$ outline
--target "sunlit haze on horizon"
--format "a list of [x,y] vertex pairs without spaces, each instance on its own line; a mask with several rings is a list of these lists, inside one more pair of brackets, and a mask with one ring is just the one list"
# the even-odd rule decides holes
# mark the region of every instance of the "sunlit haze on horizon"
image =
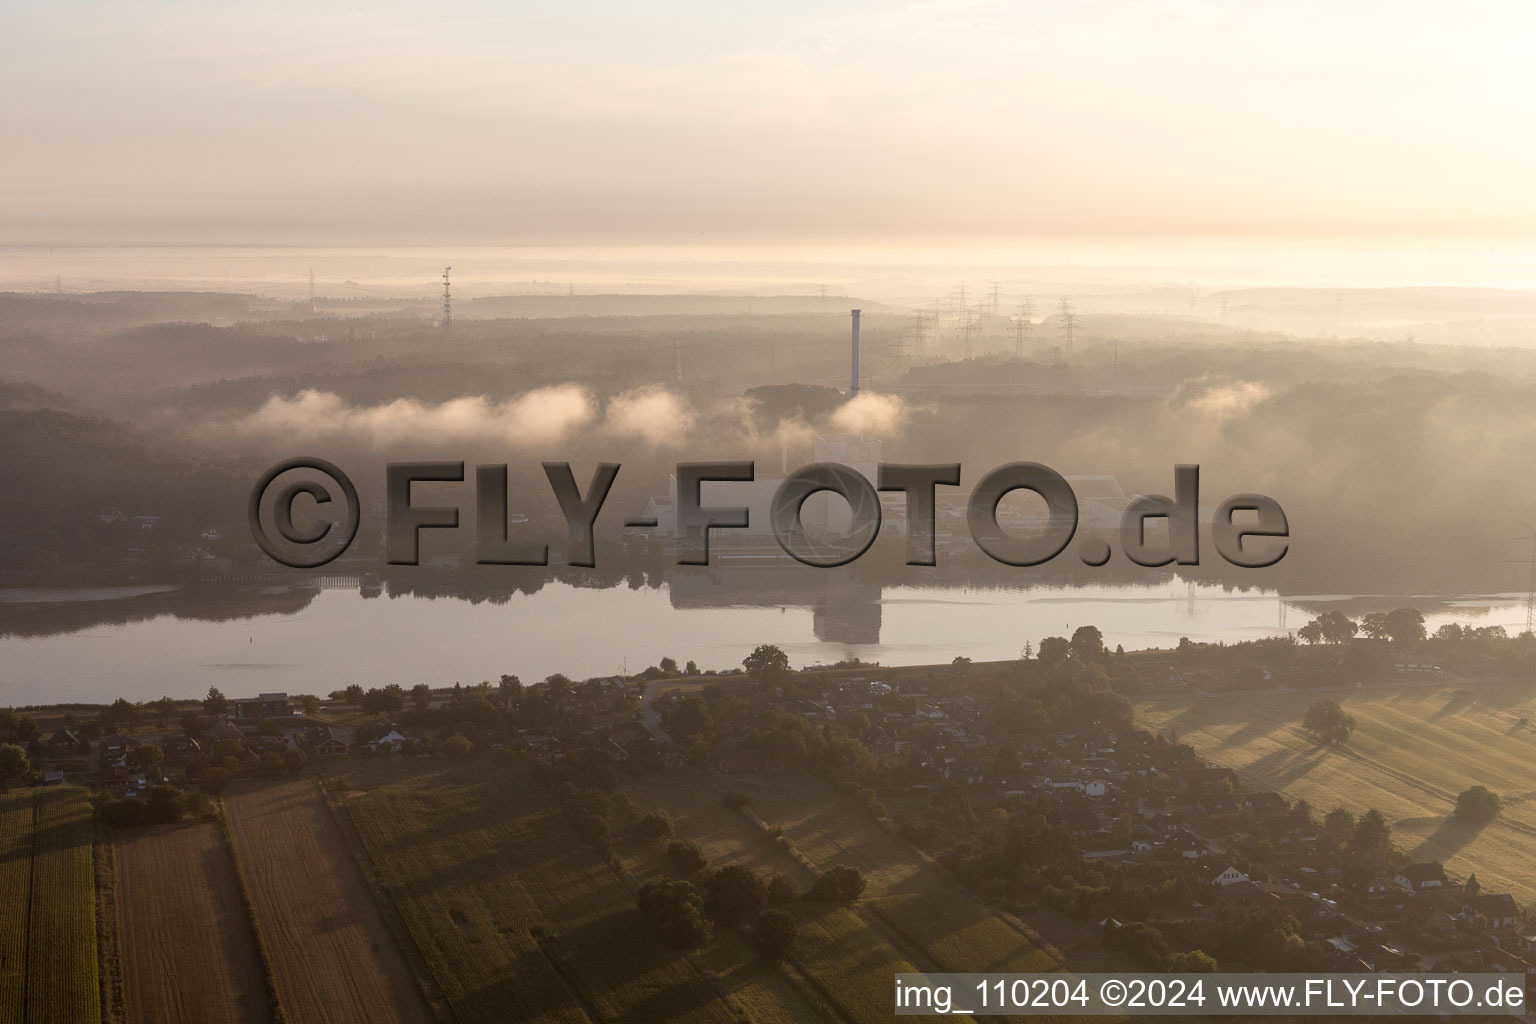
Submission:
[[1536,112],[1532,8],[1517,4],[1223,3],[787,3],[760,5],[90,3],[7,6],[0,19],[0,82],[10,99],[0,114],[0,241],[12,244],[168,242],[324,244],[551,243],[868,243],[1057,237],[1526,238],[1536,235],[1536,144],[1525,129]]

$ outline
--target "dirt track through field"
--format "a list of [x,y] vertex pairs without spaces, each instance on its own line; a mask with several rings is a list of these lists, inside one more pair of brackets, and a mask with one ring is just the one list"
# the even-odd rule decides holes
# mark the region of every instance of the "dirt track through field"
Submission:
[[119,893],[128,1020],[134,1024],[267,1024],[270,1015],[250,925],[240,899],[233,868],[216,825],[195,825],[118,832],[114,838]]
[[275,971],[280,1002],[294,1024],[430,1024],[433,1018],[417,984],[376,906],[314,781],[305,779],[242,790],[226,799],[237,853]]

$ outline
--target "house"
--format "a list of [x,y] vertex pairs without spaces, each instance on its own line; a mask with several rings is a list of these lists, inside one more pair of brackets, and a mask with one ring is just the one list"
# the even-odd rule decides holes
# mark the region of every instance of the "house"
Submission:
[[1248,876],[1234,867],[1230,866],[1212,880],[1213,884],[1224,887],[1250,881]]
[[118,734],[100,739],[97,743],[97,749],[104,760],[115,760],[123,757],[140,745],[139,741],[126,735]]
[[60,728],[54,732],[52,736],[40,745],[43,756],[56,759],[80,756],[80,737],[69,729]]
[[1480,916],[1486,920],[1488,928],[1495,930],[1514,928],[1520,921],[1518,907],[1512,895],[1507,893],[1480,894],[1469,899],[1463,909],[1463,916],[1469,923],[1474,921]]
[[243,744],[245,739],[245,733],[230,721],[226,720],[220,722],[209,735],[208,740],[215,745],[227,741],[232,741]]
[[314,755],[319,756],[338,756],[348,754],[347,744],[336,734],[329,725],[310,728],[304,732],[305,741]]
[[1404,867],[1394,876],[1393,881],[1397,886],[1407,891],[1417,893],[1429,890],[1443,889],[1449,884],[1442,865],[1438,863],[1414,863]]
[[295,712],[286,693],[262,693],[253,698],[238,698],[231,701],[232,717],[239,721],[258,721],[262,719],[292,716]]
[[393,729],[385,735],[373,741],[369,745],[370,749],[376,753],[382,751],[394,753],[401,751],[404,746],[411,741],[406,737]]
[[195,739],[184,735],[167,737],[163,742],[162,748],[167,762],[176,765],[185,765],[200,755],[200,746]]
[[1269,791],[1248,794],[1243,800],[1244,809],[1263,819],[1270,819],[1282,817],[1288,814],[1291,809],[1289,803],[1278,793]]
[[[1222,886],[1218,893],[1223,902],[1263,907],[1272,910],[1280,917],[1294,917],[1303,922],[1326,913],[1326,905],[1312,895],[1291,887],[1265,882],[1256,882],[1249,880]],[[1351,949],[1344,952],[1355,952]]]

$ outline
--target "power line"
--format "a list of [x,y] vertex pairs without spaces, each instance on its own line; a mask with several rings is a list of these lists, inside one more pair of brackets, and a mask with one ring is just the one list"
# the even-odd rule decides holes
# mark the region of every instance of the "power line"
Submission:
[[1531,543],[1531,549],[1527,558],[1519,560],[1528,565],[1528,586],[1526,598],[1526,622],[1525,631],[1529,633],[1536,632],[1536,529],[1529,535],[1514,539]]
[[443,282],[443,307],[442,326],[445,332],[451,330],[452,324],[450,277],[451,266],[445,268],[442,276]]
[[1063,297],[1061,301],[1061,321],[1060,328],[1065,338],[1065,348],[1068,353],[1072,350],[1075,338],[1075,332],[1080,320],[1068,298]]
[[967,307],[962,309],[962,319],[960,325],[964,341],[964,359],[971,360],[973,353],[973,338],[980,329],[980,310],[973,310]]
[[1011,319],[1011,331],[1014,337],[1015,355],[1021,361],[1024,357],[1025,337],[1032,328],[1032,319],[1033,311],[1031,302],[1026,298],[1019,306],[1017,312]]

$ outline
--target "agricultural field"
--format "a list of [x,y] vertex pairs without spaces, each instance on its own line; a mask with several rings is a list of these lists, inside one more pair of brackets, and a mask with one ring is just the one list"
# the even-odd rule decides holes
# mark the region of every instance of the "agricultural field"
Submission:
[[114,836],[128,1021],[137,1024],[265,1024],[271,1017],[253,935],[225,844],[215,824],[204,824],[117,831]]
[[[672,815],[679,835],[698,841],[714,865],[743,863],[764,875],[784,873],[801,889],[809,885],[816,872],[838,864],[851,864],[864,872],[870,882],[861,902],[852,908],[799,903],[790,908],[800,926],[798,962],[807,977],[846,1018],[872,1021],[889,1019],[891,975],[906,971],[1051,971],[1059,963],[1031,935],[976,900],[937,867],[818,780],[779,775],[767,780],[723,780],[681,770],[653,773],[629,787],[629,796],[643,809],[664,808]],[[722,798],[733,787],[749,794],[752,813],[780,829],[799,857],[786,850],[743,813],[726,807]]]
[[101,1019],[96,933],[92,811],[84,789],[60,788],[17,790],[0,795],[0,1022],[7,1024],[61,1024]]
[[[704,954],[712,972],[733,982],[732,994],[748,1007],[753,1019],[766,1022],[832,1019],[873,1022],[889,1019],[891,975],[917,969],[857,913],[845,907],[799,904],[786,908],[795,916],[799,930],[796,957],[788,972],[766,969],[743,939],[717,928],[715,944]],[[673,817],[677,835],[700,843],[713,868],[740,863],[766,878],[782,872],[801,890],[814,881],[814,874],[738,812],[723,806],[721,790],[695,771],[655,772],[629,784],[626,793],[643,812],[663,808]],[[649,843],[627,835],[620,826],[618,848],[628,871],[641,880],[667,872],[660,843]]]
[[254,907],[255,919],[270,958],[281,1005],[292,1024],[420,1024],[434,1019],[413,975],[376,907],[315,782],[309,778],[237,790],[225,799],[238,865]]
[[[1536,735],[1526,720],[1536,712],[1536,685],[1500,683],[1471,686],[1412,686],[1327,693],[1311,692],[1207,695],[1143,700],[1136,707],[1137,722],[1155,732],[1173,732],[1205,757],[1238,771],[1245,789],[1273,789],[1310,802],[1319,814],[1337,805],[1359,812],[1376,807],[1392,825],[1396,844],[1416,860],[1441,860],[1454,875],[1476,874],[1485,891],[1511,891],[1522,903],[1536,899],[1536,880],[1529,868],[1536,856]],[[1319,699],[1336,699],[1358,724],[1346,747],[1337,750],[1321,747],[1299,729],[1306,708]],[[1451,815],[1457,793],[1478,783],[1502,795],[1505,808],[1499,820],[1479,828],[1458,820]]]
[[775,778],[759,792],[750,789],[755,809],[764,819],[783,828],[787,837],[820,869],[844,862],[860,868],[869,878],[864,904],[907,942],[926,951],[934,967],[943,971],[1041,972],[1058,969],[1060,965],[1032,933],[983,904],[937,866],[819,781]]
[[458,1022],[627,1020],[730,1021],[734,1014],[687,958],[661,944],[635,908],[633,893],[620,875],[575,834],[553,799],[516,766],[476,766],[424,772],[415,766],[359,766],[333,781],[381,889],[397,909]]

